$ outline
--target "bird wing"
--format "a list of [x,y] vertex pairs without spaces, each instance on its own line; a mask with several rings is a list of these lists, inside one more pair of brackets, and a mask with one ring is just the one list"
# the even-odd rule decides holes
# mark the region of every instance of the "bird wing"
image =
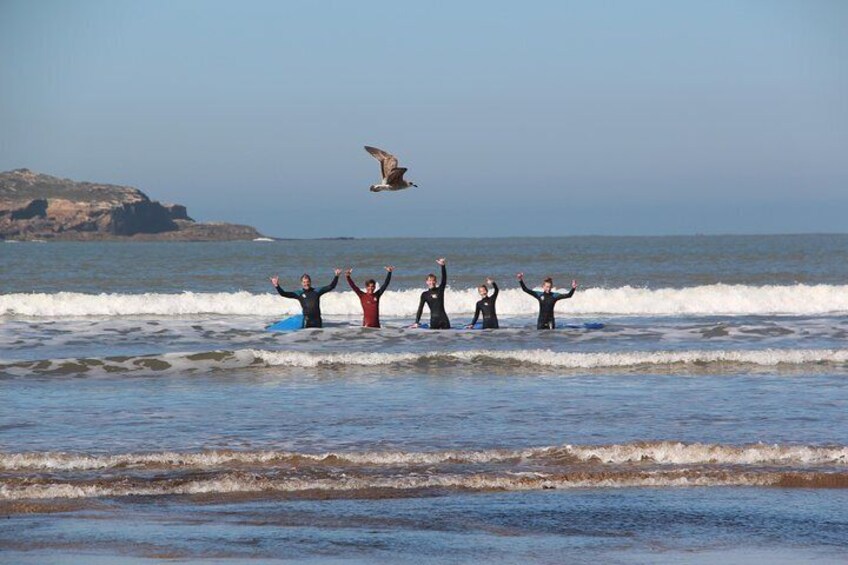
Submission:
[[405,168],[397,168],[392,169],[386,179],[386,184],[390,185],[394,185],[399,184],[403,179],[403,174],[409,169]]
[[391,171],[397,167],[398,162],[396,157],[387,152],[377,148],[369,146],[365,146],[365,150],[381,163],[381,173],[383,181],[386,182]]

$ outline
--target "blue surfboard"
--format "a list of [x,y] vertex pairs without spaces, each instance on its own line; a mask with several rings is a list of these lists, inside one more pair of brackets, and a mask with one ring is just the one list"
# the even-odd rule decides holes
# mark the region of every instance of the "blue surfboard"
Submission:
[[303,315],[293,315],[295,316],[288,317],[266,327],[266,331],[277,332],[293,331],[295,330],[302,329],[303,325]]
[[581,324],[577,325],[571,324],[567,324],[559,327],[565,329],[577,329],[596,330],[604,328],[605,326],[603,323],[591,322]]
[[[450,330],[457,330],[455,331],[468,330],[472,329],[477,330],[482,329],[482,322],[478,322],[473,328],[467,328],[465,327],[467,324],[456,325],[451,327]],[[418,329],[429,329],[429,323],[421,323],[418,327]]]

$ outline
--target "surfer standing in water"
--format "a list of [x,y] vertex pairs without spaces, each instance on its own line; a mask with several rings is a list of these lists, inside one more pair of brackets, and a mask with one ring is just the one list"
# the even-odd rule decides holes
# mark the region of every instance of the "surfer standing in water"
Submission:
[[429,328],[434,330],[441,329],[450,329],[450,322],[446,313],[444,305],[444,294],[447,282],[446,263],[445,257],[435,260],[441,269],[441,282],[437,285],[436,275],[432,273],[427,276],[426,282],[428,289],[421,294],[421,296],[415,322],[412,327],[419,327],[425,302],[430,309],[430,321]]
[[302,289],[294,292],[286,291],[279,286],[279,276],[276,275],[270,278],[271,283],[282,297],[299,300],[302,309],[303,319],[303,328],[322,328],[322,320],[320,306],[320,297],[324,294],[331,291],[336,287],[341,270],[337,267],[334,271],[335,275],[331,283],[317,290],[312,287],[310,275],[304,273],[301,278]]
[[482,329],[498,329],[499,325],[496,313],[495,304],[499,291],[497,284],[492,278],[487,278],[487,284],[493,285],[493,293],[490,297],[488,293],[488,288],[486,284],[481,285],[477,288],[482,299],[477,302],[474,316],[472,322],[465,327],[468,329],[473,329],[481,313],[483,318]]
[[517,277],[520,283],[521,289],[526,293],[536,298],[539,304],[539,313],[537,323],[537,329],[555,329],[555,325],[554,309],[556,302],[562,299],[567,299],[572,297],[578,285],[576,280],[572,280],[572,288],[568,293],[564,294],[556,293],[552,292],[553,284],[552,278],[548,277],[543,280],[541,292],[530,289],[525,285],[523,273],[518,273]]
[[365,291],[363,292],[355,283],[352,278],[352,268],[348,268],[345,273],[347,282],[351,288],[359,298],[363,309],[363,327],[377,328],[381,327],[379,316],[379,302],[382,295],[389,286],[394,268],[393,266],[386,266],[387,275],[379,290],[376,290],[376,280],[370,279],[365,282]]

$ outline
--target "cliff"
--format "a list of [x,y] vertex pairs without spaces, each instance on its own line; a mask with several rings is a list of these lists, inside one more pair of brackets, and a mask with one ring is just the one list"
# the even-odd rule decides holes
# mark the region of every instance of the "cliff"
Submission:
[[190,241],[239,240],[262,237],[260,233],[250,226],[222,223],[198,223],[189,217],[186,207],[178,204],[168,205],[152,200],[140,190],[132,187],[86,182],[77,182],[34,172],[27,169],[18,169],[0,173],[0,239],[102,240],[107,239],[177,240]]

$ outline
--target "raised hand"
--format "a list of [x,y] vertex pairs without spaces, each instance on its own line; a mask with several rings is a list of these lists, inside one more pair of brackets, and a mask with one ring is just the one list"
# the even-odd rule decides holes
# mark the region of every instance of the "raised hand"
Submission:
[[490,277],[487,277],[486,282],[490,285],[495,283],[494,279]]
[[576,280],[572,280],[572,289],[576,289],[578,286],[578,284]]
[[394,271],[394,266],[389,265],[391,266],[386,266],[384,267],[386,271],[391,273],[392,272]]
[[279,285],[279,276],[277,275],[275,275],[270,277],[270,281],[274,287],[280,286]]
[[436,263],[441,266],[444,266],[446,262],[446,259],[444,258],[440,258],[436,260]]
[[334,270],[335,276],[339,276],[341,274],[342,270],[339,268],[335,268]]
[[523,281],[524,279],[524,273],[522,272],[518,272],[516,276],[519,281]]
[[346,277],[347,276],[351,276],[353,269],[352,267],[345,270]]

